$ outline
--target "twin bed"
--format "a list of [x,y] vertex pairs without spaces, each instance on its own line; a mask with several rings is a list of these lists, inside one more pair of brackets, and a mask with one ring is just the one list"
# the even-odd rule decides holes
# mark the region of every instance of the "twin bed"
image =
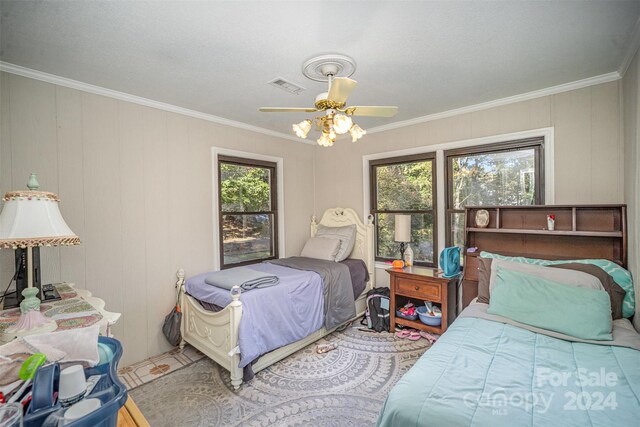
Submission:
[[318,224],[313,217],[310,232],[312,239],[321,227],[331,230],[355,225],[354,243],[348,258],[340,263],[297,257],[254,265],[249,268],[279,277],[280,283],[275,286],[243,292],[237,286],[228,291],[204,283],[208,274],[197,275],[184,282],[184,272],[179,272],[180,298],[183,316],[181,327],[183,341],[192,345],[230,372],[232,386],[236,389],[252,375],[328,334],[364,313],[366,292],[375,281],[373,246],[373,225],[371,220],[364,224],[353,209],[334,208],[326,210]]
[[[474,229],[467,211],[467,247],[477,246],[480,251],[465,254],[465,291],[476,288],[479,297],[466,307],[447,331],[398,382],[387,397],[377,423],[380,427],[483,426],[640,426],[640,336],[629,321],[634,312],[634,289],[630,274],[626,269],[626,229],[623,206],[610,216],[606,207],[581,207],[602,224],[592,232],[571,232],[571,207],[567,208],[567,231],[545,232],[535,221],[541,222],[554,207],[548,206],[514,212],[508,221],[494,221],[490,229]],[[574,276],[566,269],[568,265],[584,276]],[[587,259],[595,252],[597,259]]]
[[[476,246],[494,251],[466,257],[465,281],[484,289],[480,298],[468,306],[448,330],[399,381],[387,397],[378,420],[378,426],[533,426],[638,425],[640,418],[640,337],[628,319],[634,311],[634,288],[626,264],[626,225],[623,221],[613,220],[623,231],[575,239],[565,233],[535,233],[533,238],[512,237],[508,240],[496,239],[481,230],[486,239]],[[285,294],[267,296],[258,289],[242,294],[237,288],[213,299],[198,295],[222,308],[217,312],[207,311],[183,284],[181,291],[183,317],[182,338],[230,371],[233,388],[238,388],[243,380],[243,368],[250,366],[255,373],[333,331],[338,325],[326,323],[326,307],[297,307],[286,281],[276,286]],[[356,224],[356,244],[349,258],[363,261],[370,277],[362,289],[352,289],[354,318],[363,314],[365,307],[365,291],[374,284],[373,231],[371,220],[364,225],[353,210],[336,208],[326,211],[319,224],[329,227]],[[296,333],[274,347],[253,348],[250,342],[243,343],[243,327],[249,325],[251,330],[259,323],[268,323],[269,318],[282,329],[289,328]],[[609,279],[581,271],[577,285],[550,280],[559,276],[549,265],[569,262],[575,250],[562,248],[565,243],[573,245],[578,240],[581,253],[598,252],[598,261],[578,254],[574,269],[583,270],[591,263]],[[299,275],[295,281],[322,302],[321,286],[311,284],[308,275],[282,270],[280,276]],[[262,311],[265,304],[277,305],[273,298],[286,301],[290,312],[285,316]],[[519,245],[530,243],[536,252],[504,247],[507,240]],[[606,240],[617,239],[622,238],[610,248],[602,248]],[[547,254],[550,261],[534,259],[533,254]],[[276,263],[266,268],[272,273],[283,267]],[[318,224],[312,219],[311,236],[316,234]],[[485,273],[478,273],[479,264],[484,264]],[[516,264],[529,264],[522,272]],[[492,263],[478,262],[480,258],[491,259]],[[565,269],[560,276],[574,276]]]

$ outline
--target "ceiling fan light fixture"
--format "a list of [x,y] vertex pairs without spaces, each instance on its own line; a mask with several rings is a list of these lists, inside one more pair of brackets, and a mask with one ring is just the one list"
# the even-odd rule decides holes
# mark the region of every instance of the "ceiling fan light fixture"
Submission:
[[329,129],[328,134],[329,139],[333,142],[335,142],[336,136],[336,132],[333,126],[329,125]]
[[334,140],[332,140],[329,134],[329,133],[323,131],[321,136],[317,141],[319,145],[325,147],[329,147],[333,145]]
[[[314,106],[310,108],[298,107],[260,107],[259,112],[294,112],[315,113],[320,112],[321,115],[292,125],[292,129],[297,136],[306,139],[312,127],[321,132],[321,136],[316,140],[320,146],[329,147],[335,143],[338,135],[350,134],[354,143],[365,135],[366,131],[356,124],[351,116],[392,117],[397,114],[398,106],[347,106],[347,99],[358,83],[349,77],[355,72],[355,62],[350,58],[343,55],[331,54],[312,58],[303,64],[303,74],[312,80],[327,82],[327,91],[319,94],[315,97]],[[280,87],[284,84],[290,84],[283,79],[277,79]]]
[[337,134],[345,134],[349,131],[353,124],[352,120],[349,116],[342,114],[335,114],[333,118],[333,128]]
[[297,124],[293,124],[292,128],[296,135],[297,136],[305,140],[312,126],[312,124],[311,120],[307,119]]
[[352,138],[352,142],[356,142],[358,139],[362,138],[362,136],[366,134],[366,131],[356,124],[352,124],[354,125],[349,129],[349,132]]

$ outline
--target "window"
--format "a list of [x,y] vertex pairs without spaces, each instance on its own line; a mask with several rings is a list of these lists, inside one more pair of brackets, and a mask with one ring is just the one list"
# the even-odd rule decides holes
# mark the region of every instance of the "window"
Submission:
[[411,214],[411,246],[414,252],[414,264],[436,266],[435,257],[437,253],[436,243],[436,214],[435,153],[424,154],[369,161],[370,175],[371,212],[374,216],[376,227],[376,260],[391,260],[399,258],[399,244],[394,241],[395,214]]
[[464,206],[527,205],[544,204],[543,183],[544,179],[543,160],[544,138],[533,138],[524,140],[444,151],[447,167],[446,246],[464,246],[465,231]]
[[226,268],[254,263],[278,257],[277,226],[277,188],[276,163],[258,160],[218,155],[218,159],[219,231],[221,249],[220,254],[220,268]]

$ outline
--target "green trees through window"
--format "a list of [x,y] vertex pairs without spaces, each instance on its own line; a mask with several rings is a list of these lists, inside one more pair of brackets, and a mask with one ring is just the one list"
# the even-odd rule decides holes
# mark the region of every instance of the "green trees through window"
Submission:
[[277,257],[276,167],[275,163],[229,157],[218,156],[219,190],[221,253],[221,268],[247,264]]
[[394,240],[395,214],[411,214],[411,245],[414,252],[414,257],[417,264],[434,265],[435,246],[434,242],[435,230],[435,163],[433,154],[422,155],[402,157],[378,160],[370,162],[372,203],[371,211],[375,218],[376,230],[376,259],[385,260],[399,259],[399,244]]
[[[464,245],[465,229],[464,206],[488,206],[544,204],[544,139],[539,137],[443,151],[446,168],[442,174],[445,178],[445,246]],[[394,240],[395,214],[411,214],[411,235],[416,264],[437,265],[438,252],[436,242],[437,231],[436,211],[436,169],[435,152],[415,155],[389,158],[369,161],[371,212],[375,216],[376,234],[376,260],[390,260],[399,258],[399,244]]]
[[525,149],[525,150],[480,154],[466,156],[452,157],[453,177],[452,175],[453,207],[457,209],[461,209],[468,205],[528,205],[534,203],[535,176],[534,172],[535,162],[534,149]]
[[221,163],[221,198],[223,211],[253,212],[270,210],[271,195],[270,174],[270,170],[258,167],[251,167],[227,163]]
[[465,232],[464,206],[475,206],[530,205],[543,203],[543,169],[542,165],[543,151],[543,139],[538,138],[528,140],[518,141],[446,151],[445,156],[447,164],[447,246],[457,245],[463,247]]

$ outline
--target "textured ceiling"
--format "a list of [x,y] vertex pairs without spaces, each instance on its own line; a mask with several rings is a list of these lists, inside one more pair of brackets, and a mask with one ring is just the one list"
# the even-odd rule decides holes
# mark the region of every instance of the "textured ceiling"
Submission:
[[[291,123],[310,115],[258,113],[259,106],[311,106],[316,95],[326,89],[324,84],[306,79],[300,70],[304,61],[318,54],[339,53],[353,57],[358,65],[353,77],[360,83],[349,99],[350,105],[398,105],[400,113],[394,118],[362,118],[357,121],[365,128],[393,123],[617,71],[627,51],[640,11],[639,1],[503,2],[396,2],[276,1],[154,2],[28,2],[0,1],[0,60],[17,65],[288,134]],[[276,77],[283,77],[307,89],[298,96],[266,84]]]

